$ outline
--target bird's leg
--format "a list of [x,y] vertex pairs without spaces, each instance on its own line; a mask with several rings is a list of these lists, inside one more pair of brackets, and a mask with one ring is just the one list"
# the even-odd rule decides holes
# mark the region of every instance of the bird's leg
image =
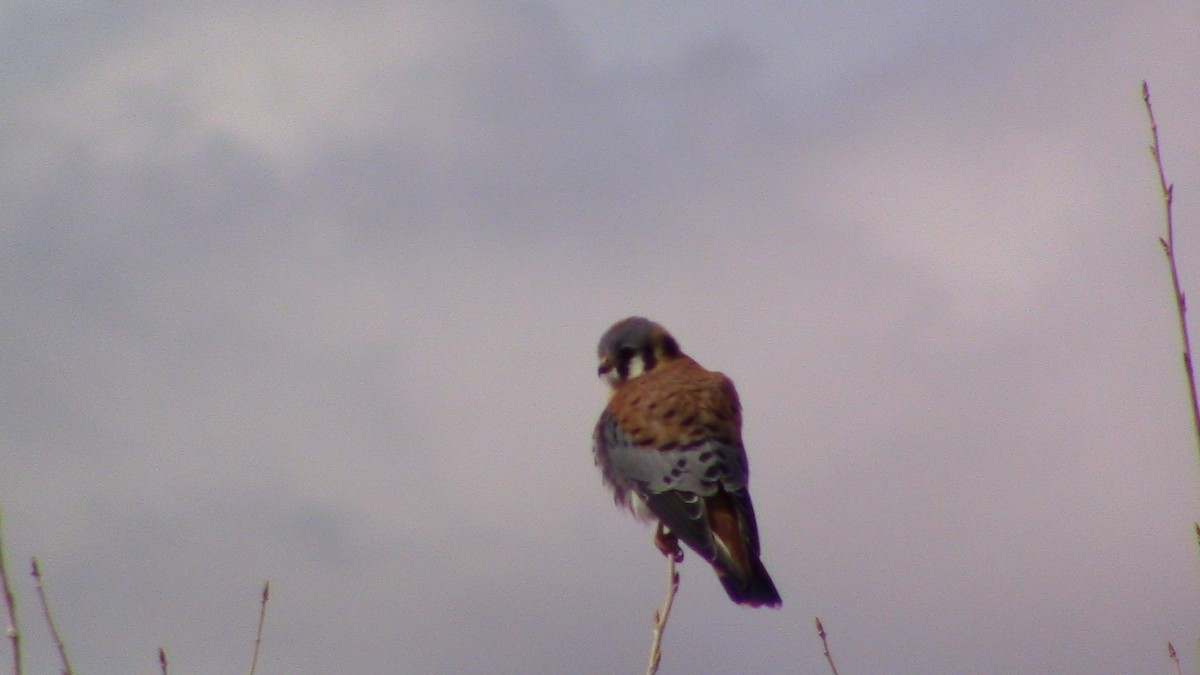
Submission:
[[663,555],[671,558],[677,563],[682,562],[684,555],[679,545],[677,537],[659,521],[653,542]]

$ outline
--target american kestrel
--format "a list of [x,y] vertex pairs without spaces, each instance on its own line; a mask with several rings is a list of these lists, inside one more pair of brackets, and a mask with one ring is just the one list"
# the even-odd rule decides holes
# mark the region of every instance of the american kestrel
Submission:
[[638,518],[659,521],[655,542],[665,554],[680,557],[676,536],[710,563],[733,602],[753,606],[779,606],[782,600],[760,559],[760,544],[748,486],[748,462],[741,435],[741,407],[732,381],[722,373],[709,371],[681,351],[675,339],[660,325],[642,317],[631,317],[615,323],[599,340],[599,373],[612,387],[611,397],[596,426],[593,449],[596,461],[619,506],[628,506]]

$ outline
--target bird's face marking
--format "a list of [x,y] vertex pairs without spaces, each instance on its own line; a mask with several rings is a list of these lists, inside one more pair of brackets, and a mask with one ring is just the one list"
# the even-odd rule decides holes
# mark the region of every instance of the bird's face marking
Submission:
[[653,368],[654,361],[652,352],[645,351],[639,352],[627,347],[622,349],[618,354],[619,363],[624,367],[618,369],[624,372],[623,379],[628,380],[639,376]]
[[663,360],[677,357],[680,353],[678,345],[671,335],[658,324],[640,317],[632,317],[617,323],[602,336],[598,348],[599,365],[597,373],[613,387],[651,371]]

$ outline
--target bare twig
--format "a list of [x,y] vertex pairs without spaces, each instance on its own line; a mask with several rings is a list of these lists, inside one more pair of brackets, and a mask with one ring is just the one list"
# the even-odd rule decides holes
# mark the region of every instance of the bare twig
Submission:
[[50,633],[54,641],[61,660],[63,675],[72,675],[72,671],[66,651],[65,645],[53,620],[44,589],[37,559],[33,558],[31,562],[31,572],[34,579],[36,592]]
[[1156,164],[1165,211],[1166,236],[1158,238],[1169,265],[1176,303],[1181,339],[1183,346],[1183,363],[1188,382],[1197,449],[1200,453],[1200,408],[1190,347],[1190,340],[1186,316],[1186,298],[1181,286],[1175,252],[1173,217],[1173,184],[1167,182],[1162,160],[1157,123],[1153,112],[1148,84],[1144,80],[1142,92],[1144,103],[1149,119],[1152,135],[1151,155]]
[[0,586],[2,586],[8,621],[6,631],[12,647],[12,675],[22,675],[22,666],[20,636],[17,620],[16,602],[4,563],[4,553],[2,539],[0,539]]
[[818,634],[821,640],[823,647],[823,652],[831,669],[832,675],[838,675],[838,671],[835,664],[827,643],[827,636],[821,620],[817,617],[815,622]]
[[1167,644],[1169,658],[1173,661],[1175,668],[1176,675],[1182,675],[1180,662],[1176,650],[1171,642],[1169,640]]
[[254,675],[259,655],[265,618],[266,609],[269,596],[269,580],[264,583],[261,599],[260,611],[253,653],[248,675]]
[[672,606],[679,587],[680,578],[676,566],[676,556],[667,554],[669,579],[667,595],[662,606],[655,614],[652,645],[646,675],[654,675],[658,670],[662,655],[661,650],[662,639]]
[[158,651],[159,663],[160,663],[161,675],[168,675],[168,665],[166,653],[164,648],[160,647]]

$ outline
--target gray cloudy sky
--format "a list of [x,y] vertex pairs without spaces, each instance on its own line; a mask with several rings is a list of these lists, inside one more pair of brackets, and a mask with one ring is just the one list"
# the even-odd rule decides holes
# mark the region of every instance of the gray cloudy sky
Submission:
[[591,462],[590,431],[607,393],[595,377],[594,343],[612,321],[638,312],[664,323],[696,359],[735,378],[742,396],[764,554],[785,601],[779,612],[734,607],[707,568],[690,555],[665,645],[663,673],[825,673],[812,617],[824,619],[842,673],[1166,673],[1166,640],[1174,640],[1191,671],[1200,616],[1194,520],[1200,517],[1200,477],[1188,419],[1166,269],[1156,241],[1162,222],[1139,87],[1150,79],[1177,194],[1184,281],[1200,293],[1200,45],[1196,2],[947,3],[333,3],[2,2],[0,16],[0,495],[10,567],[16,571],[31,673],[56,667],[25,569],[37,554],[78,672],[153,673],[160,644],[179,673],[238,673],[248,665],[261,582],[273,583],[260,673],[633,673],[642,670],[666,571],[646,529],[615,509]]

